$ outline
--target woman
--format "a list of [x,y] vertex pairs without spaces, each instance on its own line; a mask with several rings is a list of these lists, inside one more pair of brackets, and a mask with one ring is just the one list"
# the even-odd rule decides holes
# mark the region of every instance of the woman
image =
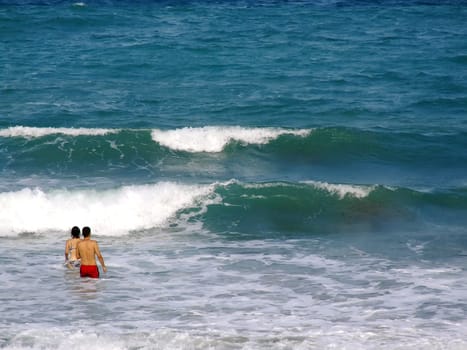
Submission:
[[70,269],[72,269],[80,266],[80,260],[77,258],[76,251],[77,246],[81,240],[80,237],[80,231],[79,227],[75,226],[71,229],[71,234],[72,238],[71,238],[66,241],[65,252],[65,265]]

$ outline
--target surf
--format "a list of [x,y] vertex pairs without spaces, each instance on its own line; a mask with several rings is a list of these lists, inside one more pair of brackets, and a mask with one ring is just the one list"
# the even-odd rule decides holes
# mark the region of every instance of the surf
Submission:
[[291,135],[305,137],[309,135],[312,130],[308,129],[297,129],[297,130],[281,128],[251,128],[236,126],[207,126],[205,127],[195,128],[189,127],[172,130],[153,130],[151,134],[154,141],[171,149],[189,152],[222,152],[230,142],[238,142],[242,144],[266,144],[282,135]]
[[9,128],[0,129],[0,137],[10,137],[33,138],[38,138],[50,135],[57,135],[80,136],[84,135],[93,136],[99,136],[106,135],[112,133],[118,133],[121,129],[95,128],[76,128],[54,127],[36,127],[18,126],[8,127]]
[[27,188],[17,191],[0,193],[0,236],[13,236],[25,233],[46,234],[50,232],[62,232],[72,226],[91,226],[97,235],[109,235],[114,236],[125,235],[135,231],[167,225],[170,218],[180,209],[193,206],[199,196],[206,198],[212,191],[212,185],[198,185],[180,184],[169,182],[161,182],[156,184],[124,186],[115,189],[99,190],[90,189],[74,190],[63,189],[45,190],[38,188]]
[[104,189],[74,188],[34,188],[26,187],[20,190],[0,192],[0,236],[17,236],[25,233],[44,234],[67,231],[70,226],[91,226],[97,235],[122,236],[157,228],[163,230],[173,227],[185,228],[194,223],[199,223],[203,229],[213,232],[226,232],[267,236],[272,235],[336,233],[363,230],[375,232],[395,229],[423,229],[420,223],[430,224],[436,222],[454,226],[467,223],[460,213],[467,210],[467,191],[463,189],[423,191],[413,189],[373,184],[348,184],[330,183],[313,180],[297,182],[245,182],[233,179],[228,181],[193,184],[167,181],[141,185],[127,185]]

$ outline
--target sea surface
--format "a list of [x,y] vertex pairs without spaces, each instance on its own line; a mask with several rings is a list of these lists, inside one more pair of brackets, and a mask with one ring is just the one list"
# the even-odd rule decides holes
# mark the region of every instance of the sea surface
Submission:
[[[282,349],[424,349],[467,349],[467,1],[365,1],[361,0],[237,1],[0,0],[0,349]],[[109,270],[99,280],[81,279],[78,271],[64,267],[64,247],[73,225],[90,226]]]

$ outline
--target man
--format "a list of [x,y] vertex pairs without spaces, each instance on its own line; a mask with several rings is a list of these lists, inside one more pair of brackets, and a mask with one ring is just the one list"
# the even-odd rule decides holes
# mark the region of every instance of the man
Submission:
[[91,239],[91,229],[88,227],[83,227],[82,232],[84,239],[78,244],[77,249],[77,258],[81,259],[80,276],[83,277],[99,278],[99,271],[96,262],[95,256],[97,256],[100,263],[104,272],[107,272],[107,269],[105,265],[104,260],[100,252],[99,247],[97,241]]
[[72,269],[76,267],[79,267],[80,263],[76,255],[77,254],[76,252],[77,246],[80,242],[81,241],[80,236],[80,231],[79,227],[75,226],[71,229],[71,234],[72,238],[71,238],[66,241],[65,252],[65,265],[70,269]]

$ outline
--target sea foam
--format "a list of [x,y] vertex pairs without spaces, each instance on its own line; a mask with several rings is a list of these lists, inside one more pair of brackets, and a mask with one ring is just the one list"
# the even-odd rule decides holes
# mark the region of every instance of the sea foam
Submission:
[[116,133],[120,131],[119,129],[91,128],[64,128],[42,127],[35,127],[15,126],[0,130],[0,137],[21,137],[28,138],[43,137],[49,135],[57,134],[61,134],[73,136],[78,136],[85,135],[96,136],[103,135],[111,133]]
[[171,130],[164,130],[154,129],[152,132],[152,139],[162,145],[171,149],[189,152],[221,152],[229,142],[236,141],[247,144],[265,144],[278,137],[285,134],[289,134],[304,137],[308,135],[312,130],[306,129],[291,130],[283,128],[248,128],[237,126],[224,127],[220,126],[207,126],[205,127],[195,128],[189,127]]
[[[368,196],[377,186],[375,185],[370,185],[366,186],[362,185],[340,184],[333,184],[325,182],[316,181],[310,180],[300,182],[303,184],[311,186],[314,188],[325,191],[333,195],[337,195],[341,200],[347,196],[351,196],[357,198],[363,198]],[[278,182],[270,182],[272,183],[252,184],[242,184],[246,188],[261,188],[281,186],[291,186],[291,184],[284,183]]]
[[[133,186],[126,186],[111,190],[98,191],[94,190],[63,190],[45,191],[39,188],[26,188],[19,191],[0,193],[0,236],[12,236],[27,232],[32,233],[45,233],[51,231],[60,231],[75,225],[82,226],[89,225],[97,235],[124,235],[132,231],[149,229],[162,226],[180,210],[195,205],[196,200],[202,197],[207,198],[213,191],[215,185],[187,185],[168,182],[162,182],[157,184]],[[198,205],[197,209],[202,210],[202,205]]]
[[324,190],[332,194],[336,195],[341,199],[347,196],[352,196],[358,198],[363,198],[368,196],[375,188],[375,186],[352,185],[348,184],[331,184],[326,182],[314,181],[304,181],[305,184],[308,184],[316,188]]

